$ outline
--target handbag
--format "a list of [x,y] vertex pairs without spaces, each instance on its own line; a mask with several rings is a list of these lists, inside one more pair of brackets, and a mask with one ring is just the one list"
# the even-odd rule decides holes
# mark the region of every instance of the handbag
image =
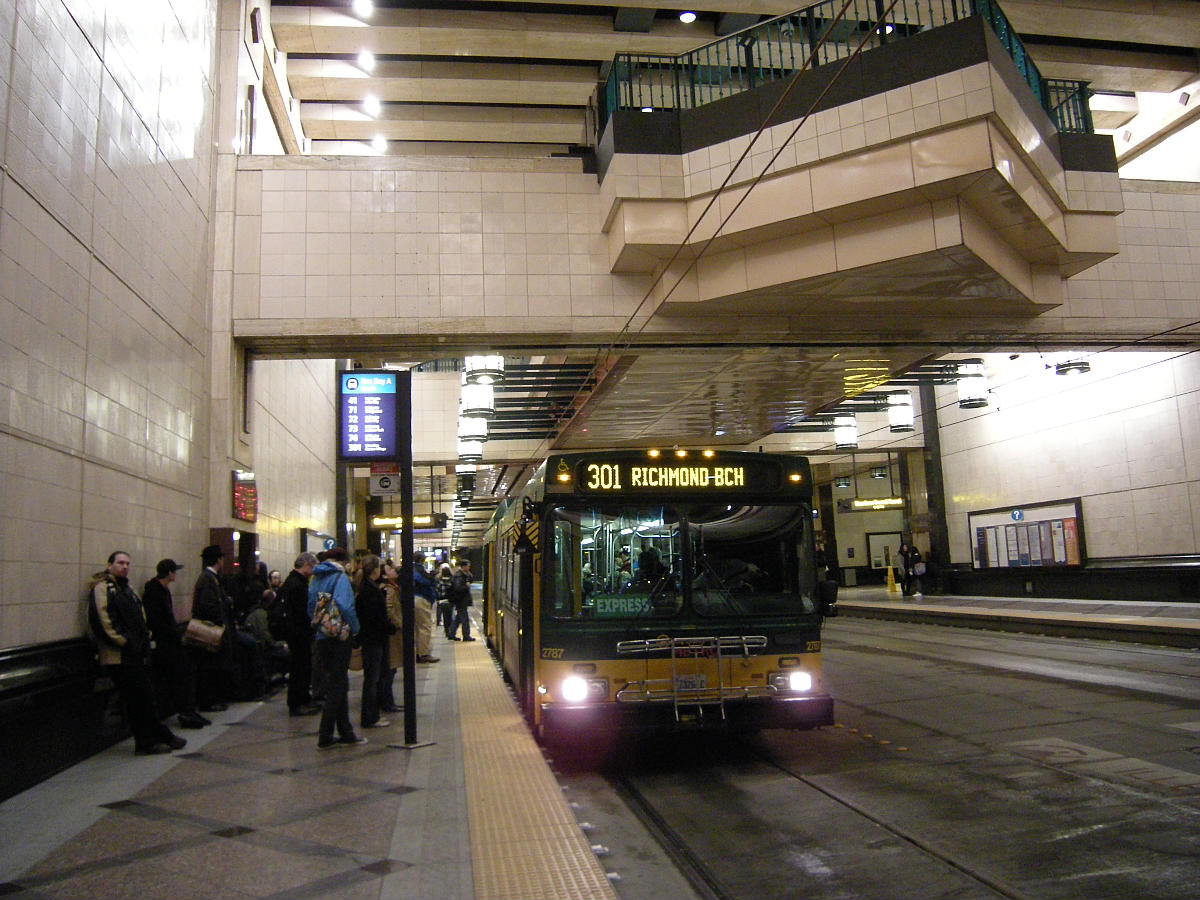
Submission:
[[226,626],[194,618],[189,620],[182,638],[182,643],[186,646],[196,647],[211,653],[216,653],[220,651]]
[[926,564],[922,561],[917,561],[913,567],[913,573],[918,576],[923,576],[926,572]]
[[342,641],[349,639],[350,635],[350,626],[343,618],[340,610],[331,592],[323,591],[318,593],[311,621],[313,630],[324,635],[329,638]]

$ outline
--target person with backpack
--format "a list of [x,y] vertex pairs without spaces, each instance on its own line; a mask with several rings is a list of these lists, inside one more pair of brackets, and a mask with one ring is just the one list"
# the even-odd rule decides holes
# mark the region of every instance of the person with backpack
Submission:
[[452,579],[452,569],[448,563],[442,563],[434,583],[437,602],[436,609],[437,624],[441,626],[447,639],[452,639],[451,628],[454,618],[453,604],[450,599],[450,587]]
[[448,632],[450,639],[456,641],[461,639],[455,636],[460,626],[462,631],[462,641],[469,642],[476,640],[470,634],[470,624],[468,609],[473,603],[470,586],[472,578],[469,560],[462,560],[456,568],[452,570],[450,582],[447,591],[453,610],[453,619]]
[[[348,673],[354,637],[358,634],[359,624],[355,607],[355,595],[345,569],[349,556],[345,548],[335,547],[327,552],[326,559],[315,567],[309,588],[307,613],[311,622],[320,607],[323,614],[321,628],[314,621],[315,643],[324,675],[325,700],[318,732],[318,749],[327,749],[341,745],[365,744],[367,740],[356,735],[350,720],[348,702]],[[329,634],[327,628],[338,632]],[[334,738],[335,728],[339,736]]]

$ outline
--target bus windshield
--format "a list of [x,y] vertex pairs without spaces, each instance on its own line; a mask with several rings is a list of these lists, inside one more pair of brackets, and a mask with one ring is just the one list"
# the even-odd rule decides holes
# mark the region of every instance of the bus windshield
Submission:
[[562,619],[674,618],[689,609],[699,616],[750,616],[813,613],[816,609],[810,508],[803,505],[709,506],[693,505],[604,508],[600,507],[559,507],[551,510],[552,544],[547,564],[550,573],[549,600],[551,616]]

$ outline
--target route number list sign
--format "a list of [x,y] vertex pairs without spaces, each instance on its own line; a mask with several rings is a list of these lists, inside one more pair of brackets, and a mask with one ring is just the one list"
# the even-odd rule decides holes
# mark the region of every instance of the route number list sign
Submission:
[[398,459],[397,373],[390,371],[359,370],[338,372],[339,428],[338,459],[348,461],[385,461]]

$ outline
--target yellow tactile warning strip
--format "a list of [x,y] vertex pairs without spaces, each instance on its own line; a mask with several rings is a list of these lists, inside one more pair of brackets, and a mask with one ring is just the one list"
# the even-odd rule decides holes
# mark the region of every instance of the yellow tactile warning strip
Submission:
[[474,645],[458,644],[454,650],[462,741],[475,894],[477,900],[534,900],[560,898],[616,898],[616,894],[580,828],[482,641]]

